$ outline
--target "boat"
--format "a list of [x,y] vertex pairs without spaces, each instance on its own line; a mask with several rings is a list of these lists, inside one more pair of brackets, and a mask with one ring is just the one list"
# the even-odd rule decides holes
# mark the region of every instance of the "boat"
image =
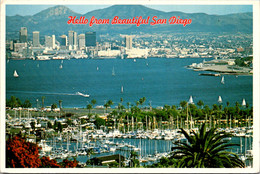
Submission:
[[99,68],[99,67],[96,68],[98,72]]
[[112,72],[112,76],[115,76],[115,71],[113,66]]
[[15,69],[13,76],[17,78],[19,77],[19,76],[16,70]]
[[124,90],[122,85],[121,88],[121,93],[123,93],[123,89]]
[[91,95],[80,93],[81,92],[77,92],[76,94],[84,97],[89,97]]
[[49,56],[37,56],[37,60],[50,60]]
[[221,83],[224,84],[225,83],[224,80],[224,76],[222,76]]
[[136,59],[134,59],[134,62],[136,62]]
[[37,68],[39,68],[39,64],[37,64]]
[[243,99],[242,104],[242,106],[246,106],[246,103],[245,99]]
[[189,103],[192,104],[193,104],[193,100],[192,96],[190,96]]
[[218,103],[222,103],[222,100],[221,96],[219,96],[218,101]]
[[63,68],[62,63],[59,68],[62,69]]

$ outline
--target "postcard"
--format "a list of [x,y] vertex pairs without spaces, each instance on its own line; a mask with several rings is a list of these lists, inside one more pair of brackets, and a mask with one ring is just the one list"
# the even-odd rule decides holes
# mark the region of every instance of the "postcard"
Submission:
[[154,1],[115,1],[109,2],[99,1],[72,1],[40,2],[7,0],[1,3],[1,160],[1,171],[9,173],[42,173],[46,172],[65,173],[219,173],[254,173],[259,172],[259,78],[259,1],[204,1],[194,2],[188,1],[178,2],[163,1],[159,3]]

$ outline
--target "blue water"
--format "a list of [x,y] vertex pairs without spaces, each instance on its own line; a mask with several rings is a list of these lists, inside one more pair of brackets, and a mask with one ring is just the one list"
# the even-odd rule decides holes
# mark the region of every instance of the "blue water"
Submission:
[[[61,60],[40,61],[26,60],[12,60],[6,63],[6,96],[8,99],[13,95],[19,98],[23,101],[28,98],[35,108],[37,98],[40,106],[41,97],[45,95],[45,106],[57,103],[61,99],[63,107],[85,107],[92,99],[96,99],[98,105],[104,105],[104,102],[111,99],[114,103],[113,107],[117,105],[123,97],[123,105],[127,106],[126,102],[133,104],[142,97],[146,97],[146,101],[143,106],[148,106],[150,101],[153,106],[163,106],[164,104],[173,105],[179,105],[180,101],[184,100],[188,101],[191,94],[195,103],[201,100],[207,105],[217,104],[218,96],[221,96],[224,104],[229,101],[232,106],[237,101],[241,104],[244,97],[246,102],[252,105],[252,88],[253,80],[252,76],[243,76],[225,75],[225,85],[220,83],[222,77],[199,76],[199,73],[184,67],[193,63],[200,63],[204,59],[177,59],[155,58],[149,58],[147,59],[137,59],[136,61],[125,59],[109,59],[105,60],[95,59],[79,59],[63,60],[63,69],[59,68]],[[80,92],[91,96],[88,98],[77,95],[76,92]],[[18,72],[20,78],[13,78],[14,69]],[[112,70],[114,66],[115,76],[112,76]],[[123,93],[121,93],[121,86],[123,86]]]

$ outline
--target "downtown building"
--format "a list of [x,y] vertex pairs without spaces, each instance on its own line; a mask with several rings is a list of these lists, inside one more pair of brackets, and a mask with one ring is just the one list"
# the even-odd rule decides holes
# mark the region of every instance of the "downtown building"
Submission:
[[96,45],[96,32],[86,32],[85,35],[85,46],[88,47],[92,47],[90,46],[95,47]]
[[78,43],[77,40],[77,32],[73,31],[68,31],[68,42],[69,50],[73,50],[71,49],[76,50],[77,48]]
[[45,36],[45,47],[52,49],[55,49],[56,45],[55,44],[55,35],[51,35],[53,36]]
[[40,45],[39,36],[40,36],[39,32],[40,33],[39,31],[33,31],[33,47],[39,47]]
[[132,36],[125,36],[125,40],[126,48],[128,49],[132,49]]
[[25,27],[21,27],[19,34],[19,39],[20,43],[24,43],[27,42],[27,28]]

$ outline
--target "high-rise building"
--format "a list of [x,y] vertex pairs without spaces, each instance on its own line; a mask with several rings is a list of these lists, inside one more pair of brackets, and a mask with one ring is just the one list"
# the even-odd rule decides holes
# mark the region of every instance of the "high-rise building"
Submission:
[[84,49],[85,47],[85,34],[81,34],[79,35],[78,36],[78,43],[79,49]]
[[74,45],[73,40],[74,42],[74,37],[73,39],[74,35],[74,31],[68,31],[68,44],[69,46],[73,46]]
[[60,42],[61,46],[67,46],[67,36],[65,35],[60,36],[61,38],[61,44]]
[[27,28],[25,27],[21,27],[19,34],[19,39],[21,43],[23,43],[27,42]]
[[73,43],[74,47],[77,47],[78,44],[77,39],[77,32],[74,32],[73,39]]
[[85,43],[86,47],[92,46],[96,46],[96,32],[86,32],[85,35]]
[[126,48],[128,49],[132,49],[132,36],[126,36],[125,39]]
[[53,36],[45,36],[45,47],[51,48],[54,49],[55,47],[55,35],[51,35]]
[[34,31],[33,34],[33,46],[35,47],[39,47],[40,46],[39,37],[39,31]]

